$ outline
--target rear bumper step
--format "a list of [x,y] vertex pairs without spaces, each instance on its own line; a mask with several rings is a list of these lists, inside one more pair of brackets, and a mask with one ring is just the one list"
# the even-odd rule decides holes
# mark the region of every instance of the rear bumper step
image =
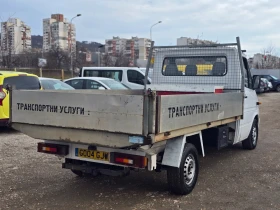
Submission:
[[130,170],[128,167],[117,167],[111,166],[109,167],[104,165],[103,168],[101,164],[98,165],[100,166],[90,165],[83,165],[72,163],[67,163],[67,162],[62,164],[62,168],[67,169],[76,170],[81,171],[86,174],[90,174],[94,175],[101,174],[111,176],[125,176],[129,174]]

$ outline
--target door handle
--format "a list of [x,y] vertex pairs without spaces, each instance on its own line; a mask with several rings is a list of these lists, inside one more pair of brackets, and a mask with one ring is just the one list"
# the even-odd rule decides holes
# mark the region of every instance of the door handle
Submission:
[[248,96],[246,95],[244,95],[244,98],[248,98]]

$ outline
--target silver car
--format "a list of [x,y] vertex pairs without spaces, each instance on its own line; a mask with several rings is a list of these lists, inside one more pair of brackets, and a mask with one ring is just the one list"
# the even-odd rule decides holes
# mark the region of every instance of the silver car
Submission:
[[51,78],[40,77],[39,79],[43,89],[46,90],[74,90],[74,88],[67,84],[57,79]]
[[130,89],[120,82],[113,79],[101,77],[76,77],[70,79],[64,80],[65,83],[71,86],[76,89],[109,89],[113,90]]

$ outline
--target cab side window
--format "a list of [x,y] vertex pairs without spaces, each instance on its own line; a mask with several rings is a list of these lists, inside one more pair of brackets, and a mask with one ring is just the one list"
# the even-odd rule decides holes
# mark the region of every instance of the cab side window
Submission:
[[244,83],[245,87],[252,89],[252,80],[249,67],[248,63],[246,58],[243,57],[243,61],[244,73]]
[[249,84],[247,71],[245,67],[244,68],[244,83],[245,87],[249,88]]

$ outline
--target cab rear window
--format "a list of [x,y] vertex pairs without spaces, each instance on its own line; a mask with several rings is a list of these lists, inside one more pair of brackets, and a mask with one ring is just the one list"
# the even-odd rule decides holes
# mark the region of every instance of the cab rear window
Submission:
[[4,87],[8,86],[6,85],[15,86],[16,89],[20,89],[33,90],[40,89],[41,87],[40,83],[38,78],[33,76],[12,76],[14,77],[9,77],[5,78],[3,83],[3,87]]

